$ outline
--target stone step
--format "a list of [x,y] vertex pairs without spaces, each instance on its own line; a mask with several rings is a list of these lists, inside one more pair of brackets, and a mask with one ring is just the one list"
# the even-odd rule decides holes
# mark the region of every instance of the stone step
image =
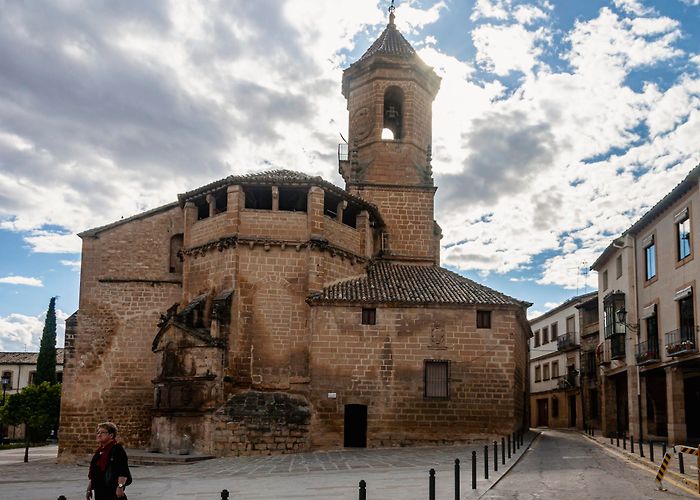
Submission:
[[176,454],[152,452],[136,449],[126,449],[128,457],[129,465],[166,465],[170,464],[174,465],[191,463],[216,458],[212,455],[192,454]]

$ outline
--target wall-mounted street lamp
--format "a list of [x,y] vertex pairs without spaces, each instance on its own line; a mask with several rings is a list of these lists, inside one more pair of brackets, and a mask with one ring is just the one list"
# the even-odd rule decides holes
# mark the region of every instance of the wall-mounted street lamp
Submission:
[[634,331],[639,331],[639,323],[633,324],[629,324],[626,322],[627,312],[624,305],[616,312],[618,323],[624,324],[628,328]]

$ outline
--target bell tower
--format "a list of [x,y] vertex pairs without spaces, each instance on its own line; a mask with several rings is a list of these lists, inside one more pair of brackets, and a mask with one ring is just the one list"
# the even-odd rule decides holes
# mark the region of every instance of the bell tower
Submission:
[[348,156],[340,159],[340,172],[346,183],[346,190],[365,199],[378,207],[386,224],[386,231],[382,243],[383,257],[395,260],[439,263],[439,228],[434,221],[434,195],[436,188],[433,183],[431,161],[432,123],[432,103],[438,91],[441,79],[431,68],[423,62],[395,26],[395,10],[393,0],[389,12],[389,24],[361,58],[343,72],[342,92],[347,101],[349,117]]

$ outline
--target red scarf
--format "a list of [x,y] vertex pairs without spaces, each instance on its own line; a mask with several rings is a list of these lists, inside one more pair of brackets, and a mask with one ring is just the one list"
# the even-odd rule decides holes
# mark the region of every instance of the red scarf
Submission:
[[96,451],[100,454],[96,463],[97,467],[103,472],[107,471],[106,470],[111,449],[116,442],[117,441],[113,440],[97,449],[99,450]]

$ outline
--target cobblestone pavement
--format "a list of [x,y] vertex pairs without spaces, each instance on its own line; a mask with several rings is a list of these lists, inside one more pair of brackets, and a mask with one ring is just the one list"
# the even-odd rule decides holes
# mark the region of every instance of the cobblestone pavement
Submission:
[[[221,490],[229,489],[231,499],[357,499],[359,480],[367,481],[367,497],[373,499],[426,499],[428,495],[428,470],[433,467],[436,471],[436,491],[438,499],[454,499],[454,459],[459,458],[461,462],[461,484],[462,498],[475,498],[484,493],[524,452],[537,433],[531,432],[524,437],[524,443],[503,466],[499,455],[499,472],[493,472],[493,444],[489,441],[489,480],[484,479],[483,449],[485,441],[469,445],[380,449],[345,450],[274,456],[222,458],[182,465],[132,466],[134,484],[126,491],[131,500],[159,498],[219,499]],[[87,469],[85,465],[55,464],[56,447],[45,447],[30,450],[30,463],[22,463],[23,450],[0,450],[0,498],[53,500],[62,493],[67,499],[84,498]],[[478,479],[476,491],[471,489],[471,451],[477,451]]]

